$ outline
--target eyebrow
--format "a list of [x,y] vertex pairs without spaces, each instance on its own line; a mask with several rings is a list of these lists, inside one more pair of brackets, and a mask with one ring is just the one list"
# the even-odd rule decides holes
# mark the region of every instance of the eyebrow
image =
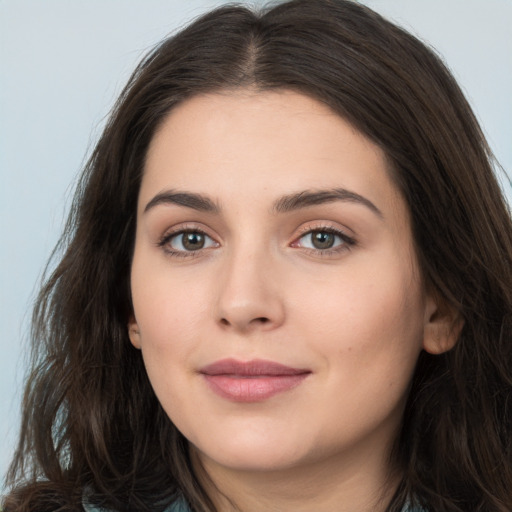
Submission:
[[[365,206],[380,218],[382,219],[383,215],[380,209],[373,203],[363,196],[354,192],[341,188],[323,190],[307,190],[287,195],[280,198],[273,205],[272,210],[276,213],[285,213],[317,205],[339,201],[356,203]],[[201,194],[183,191],[166,190],[158,194],[149,201],[144,210],[144,214],[158,205],[172,204],[185,207],[204,212],[219,214],[221,209],[213,200],[206,196]]]
[[193,209],[199,211],[219,214],[220,210],[216,203],[206,196],[200,194],[188,192],[180,192],[169,190],[158,194],[149,201],[144,210],[144,213],[159,205],[169,204],[173,204]]
[[275,203],[273,208],[275,212],[280,213],[293,211],[299,209],[317,205],[339,201],[355,203],[365,206],[380,218],[384,217],[380,209],[372,202],[368,199],[354,192],[341,188],[333,188],[335,189],[303,191],[298,193],[287,195],[281,198]]

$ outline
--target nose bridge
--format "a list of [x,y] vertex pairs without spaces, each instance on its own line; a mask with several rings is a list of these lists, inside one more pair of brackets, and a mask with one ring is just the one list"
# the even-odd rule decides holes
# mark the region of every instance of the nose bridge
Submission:
[[256,243],[254,239],[233,244],[228,251],[223,263],[223,267],[218,291],[217,318],[223,326],[243,331],[259,328],[271,329],[281,324],[284,319],[284,305],[277,280],[278,273],[277,264],[266,244]]

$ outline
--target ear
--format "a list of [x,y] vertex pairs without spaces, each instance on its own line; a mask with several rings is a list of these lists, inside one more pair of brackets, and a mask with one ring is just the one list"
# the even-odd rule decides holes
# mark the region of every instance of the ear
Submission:
[[434,355],[438,355],[448,351],[454,347],[458,339],[464,324],[464,320],[456,309],[434,293],[427,296],[427,302],[423,342],[422,348],[427,352]]
[[138,325],[135,319],[134,315],[131,315],[128,324],[129,338],[132,344],[135,348],[139,349],[141,348],[140,337],[140,333]]

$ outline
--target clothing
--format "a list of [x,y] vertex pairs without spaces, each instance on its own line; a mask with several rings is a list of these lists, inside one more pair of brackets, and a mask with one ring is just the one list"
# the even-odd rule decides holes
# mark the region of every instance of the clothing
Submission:
[[181,500],[178,500],[165,511],[167,512],[190,512],[189,508],[184,501],[180,499]]
[[[187,505],[183,500],[179,499],[164,511],[167,512],[190,512],[190,511]],[[82,503],[85,512],[114,512],[109,510],[96,507],[88,503],[84,500]]]
[[167,512],[190,512],[189,508],[186,503],[182,500],[180,499],[175,502],[172,506],[165,511]]

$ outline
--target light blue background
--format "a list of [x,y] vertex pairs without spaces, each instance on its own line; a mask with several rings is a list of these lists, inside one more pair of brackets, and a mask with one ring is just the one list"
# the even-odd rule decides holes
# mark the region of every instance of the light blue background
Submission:
[[[206,10],[223,2],[207,0],[0,0],[0,234],[1,238],[0,301],[0,476],[4,473],[13,450],[17,424],[29,314],[36,284],[51,250],[58,239],[77,173],[98,136],[113,101],[141,56],[165,35]],[[510,175],[512,168],[512,0],[365,0],[366,4],[398,22],[435,47],[443,55],[467,94],[498,158]],[[508,197],[512,198],[512,187],[503,181]]]

